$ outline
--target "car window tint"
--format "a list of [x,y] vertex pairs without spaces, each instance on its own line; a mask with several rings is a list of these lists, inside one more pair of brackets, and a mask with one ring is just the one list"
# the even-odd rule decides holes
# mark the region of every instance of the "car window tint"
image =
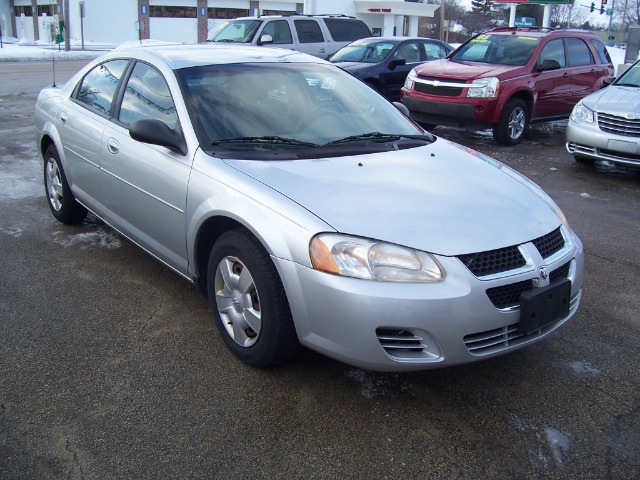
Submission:
[[582,39],[576,38],[567,38],[566,40],[567,44],[568,62],[570,66],[577,66],[588,65],[594,63],[591,53],[586,43]]
[[273,44],[289,44],[293,43],[291,31],[288,22],[285,20],[278,20],[274,21],[268,22],[262,31],[260,35],[270,35],[273,40]]
[[483,63],[510,65],[524,65],[527,63],[540,41],[539,37],[520,35],[488,34],[482,34],[475,37],[461,47],[452,58],[452,60],[459,61],[469,61]]
[[600,63],[611,63],[612,61],[608,52],[605,46],[599,39],[594,39],[590,41],[592,45],[595,49],[599,57]]
[[313,20],[295,20],[294,23],[295,27],[300,43],[314,43],[323,42],[324,38],[320,27],[317,21]]
[[554,60],[558,62],[561,68],[566,66],[564,44],[562,39],[556,39],[550,41],[545,45],[540,54],[538,59],[537,66],[542,65],[543,60]]
[[447,51],[441,45],[433,43],[422,43],[424,58],[427,60],[433,60],[443,58],[447,56]]
[[119,121],[128,126],[137,120],[146,119],[153,119],[162,121],[172,129],[177,125],[177,112],[169,88],[165,80],[157,70],[146,64],[138,62],[133,70],[126,87],[120,110]]
[[329,18],[325,18],[325,23],[334,41],[352,41],[371,36],[371,33],[365,23],[359,20]]
[[89,108],[103,114],[108,114],[111,110],[114,94],[124,71],[128,63],[128,60],[113,60],[101,64],[95,67],[83,78],[76,95],[75,99]]
[[417,42],[406,42],[399,46],[395,53],[393,57],[395,59],[402,59],[406,60],[406,63],[413,63],[420,62],[420,51]]

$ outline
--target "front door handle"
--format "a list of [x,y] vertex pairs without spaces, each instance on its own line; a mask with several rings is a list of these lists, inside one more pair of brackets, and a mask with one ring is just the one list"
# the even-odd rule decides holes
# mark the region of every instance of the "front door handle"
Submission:
[[107,150],[111,153],[116,155],[119,151],[120,145],[118,141],[117,140],[113,138],[109,138],[107,141]]
[[67,121],[67,117],[66,113],[62,112],[59,116],[59,122],[64,125]]

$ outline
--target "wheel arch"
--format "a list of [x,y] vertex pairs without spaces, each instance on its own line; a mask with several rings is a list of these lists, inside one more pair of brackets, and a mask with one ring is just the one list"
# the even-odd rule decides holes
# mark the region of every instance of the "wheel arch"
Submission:
[[501,111],[503,111],[506,106],[513,99],[520,99],[524,101],[527,107],[527,111],[528,119],[526,120],[530,121],[534,112],[533,111],[534,100],[533,95],[531,92],[524,90],[520,90],[515,92],[514,92],[507,98],[502,107]]

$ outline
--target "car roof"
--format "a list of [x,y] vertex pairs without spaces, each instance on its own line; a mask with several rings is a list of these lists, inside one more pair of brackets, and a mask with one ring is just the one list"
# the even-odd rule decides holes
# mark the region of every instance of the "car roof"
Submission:
[[580,36],[588,35],[589,36],[596,36],[589,31],[577,29],[557,29],[546,27],[498,27],[491,30],[484,32],[484,34],[522,35],[530,36],[543,37],[551,35],[559,35],[574,34]]
[[103,58],[115,58],[130,57],[145,60],[154,59],[164,61],[171,69],[176,69],[215,64],[256,63],[329,63],[317,57],[291,50],[276,48],[249,46],[209,44],[172,44],[166,45],[141,46],[122,48],[117,48]]

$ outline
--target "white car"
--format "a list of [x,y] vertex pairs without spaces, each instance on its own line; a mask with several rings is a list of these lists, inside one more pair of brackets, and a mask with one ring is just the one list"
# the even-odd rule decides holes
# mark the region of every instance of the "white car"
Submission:
[[636,62],[608,86],[585,97],[574,107],[566,131],[566,147],[568,152],[574,155],[575,160],[582,163],[591,163],[601,160],[623,165],[640,166],[640,62]]
[[427,133],[377,93],[341,69],[315,57],[291,51],[255,47],[174,45],[114,51],[88,65],[61,88],[47,88],[40,93],[36,108],[37,145],[43,161],[46,192],[51,213],[63,223],[81,222],[89,210],[196,286],[210,299],[215,321],[227,346],[242,360],[255,367],[267,367],[290,358],[303,345],[346,363],[374,370],[416,370],[471,362],[509,352],[544,338],[576,313],[582,292],[583,248],[557,205],[536,185],[498,161]]

